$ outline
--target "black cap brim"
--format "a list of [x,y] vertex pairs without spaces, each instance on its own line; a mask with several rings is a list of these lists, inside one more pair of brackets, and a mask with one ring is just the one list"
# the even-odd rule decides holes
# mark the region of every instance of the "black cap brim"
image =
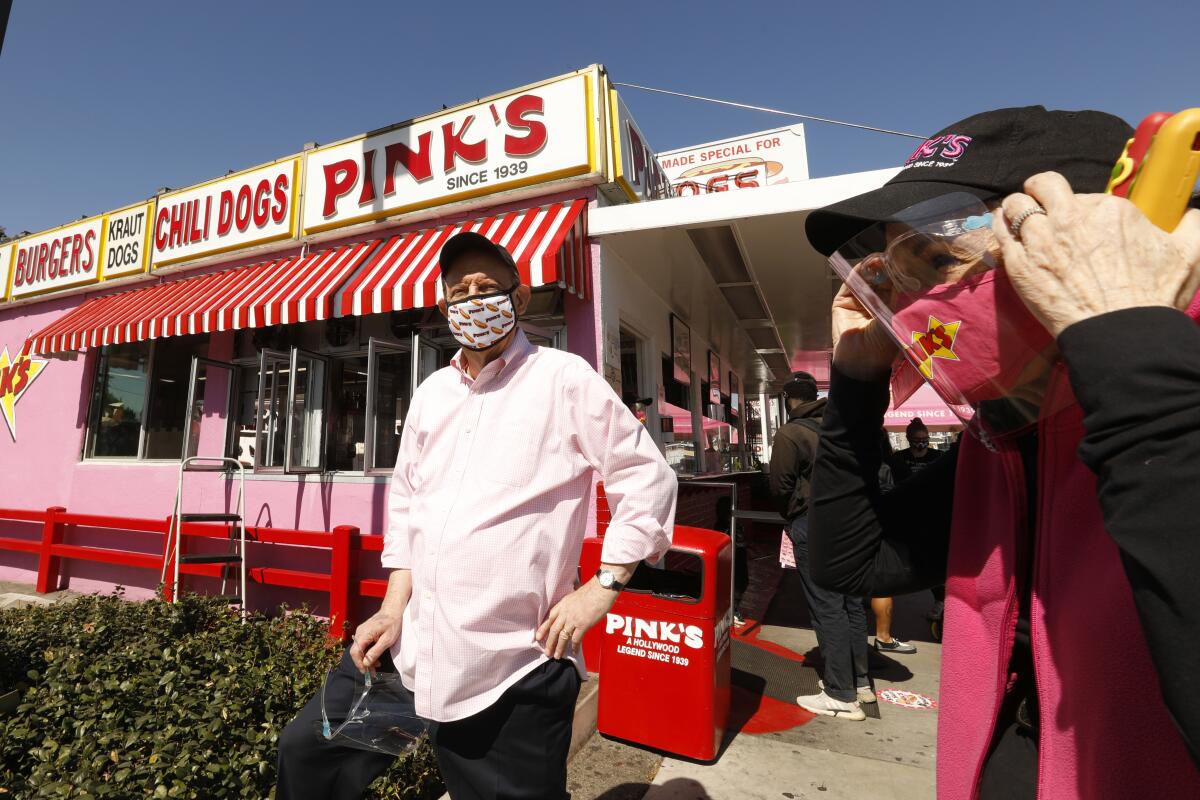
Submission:
[[452,236],[442,247],[438,259],[441,272],[445,274],[447,267],[460,257],[469,252],[481,252],[491,254],[511,268],[518,278],[520,274],[514,259],[508,250],[479,233],[465,231]]
[[812,247],[825,256],[830,256],[840,247],[873,225],[894,220],[903,210],[949,193],[966,193],[984,201],[997,197],[993,190],[974,186],[944,182],[920,181],[900,181],[886,184],[880,188],[810,212],[805,223],[805,233]]

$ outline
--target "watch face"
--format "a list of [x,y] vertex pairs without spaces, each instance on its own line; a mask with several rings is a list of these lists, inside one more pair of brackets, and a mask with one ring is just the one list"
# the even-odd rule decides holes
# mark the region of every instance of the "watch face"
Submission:
[[614,581],[614,577],[612,573],[605,571],[600,571],[598,574],[598,581],[603,588],[611,588]]

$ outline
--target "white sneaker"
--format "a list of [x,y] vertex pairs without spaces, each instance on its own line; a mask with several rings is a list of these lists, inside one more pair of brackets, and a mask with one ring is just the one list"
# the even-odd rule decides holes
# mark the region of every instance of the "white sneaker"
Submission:
[[[870,704],[877,703],[877,697],[869,685],[857,687],[856,692],[856,702]],[[824,685],[823,680],[818,679],[818,686],[824,691]]]
[[840,718],[852,721],[861,721],[865,719],[865,714],[858,703],[844,702],[831,698],[823,690],[820,694],[796,697],[796,701],[799,706],[815,714]]

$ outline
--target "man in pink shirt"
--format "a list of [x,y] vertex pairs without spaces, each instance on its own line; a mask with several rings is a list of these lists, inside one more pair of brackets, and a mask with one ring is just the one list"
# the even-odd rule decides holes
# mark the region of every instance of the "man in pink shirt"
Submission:
[[[670,545],[676,498],[676,480],[648,433],[594,369],[578,356],[532,345],[516,325],[531,296],[508,252],[478,233],[460,233],[448,241],[440,254],[444,297],[438,304],[461,348],[449,366],[429,377],[413,395],[389,492],[383,566],[392,571],[380,611],[358,627],[351,647],[326,691],[344,694],[348,705],[357,670],[396,668],[419,716],[428,720],[442,775],[453,798],[566,798],[566,760],[575,701],[585,669],[578,646],[585,632],[606,614],[642,559],[657,559]],[[277,798],[356,798],[391,763],[389,755],[340,747],[314,734],[321,701],[315,697],[281,736]],[[592,484],[595,476],[604,479],[613,514],[605,538],[600,569],[577,587],[580,549],[586,532]]]

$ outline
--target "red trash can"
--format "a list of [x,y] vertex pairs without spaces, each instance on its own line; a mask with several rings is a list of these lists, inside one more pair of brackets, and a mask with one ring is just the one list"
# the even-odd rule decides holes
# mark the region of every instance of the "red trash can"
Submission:
[[[592,631],[599,636],[599,691],[598,730],[605,735],[702,761],[716,759],[728,719],[730,696],[730,628],[732,620],[732,544],[727,534],[704,529],[676,526],[673,545],[658,569],[643,563],[605,618]],[[597,557],[602,538],[593,544],[584,562]]]

